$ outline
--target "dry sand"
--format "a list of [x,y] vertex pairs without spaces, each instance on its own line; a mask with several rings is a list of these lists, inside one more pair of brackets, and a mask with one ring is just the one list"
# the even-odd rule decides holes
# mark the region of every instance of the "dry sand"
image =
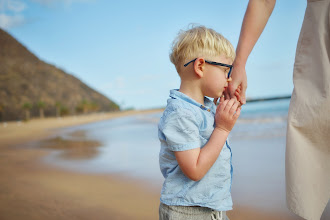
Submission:
[[[89,115],[73,117],[40,119],[32,120],[26,123],[13,122],[6,124],[1,124],[0,133],[0,219],[7,220],[28,219],[109,219],[113,220],[120,219],[158,219],[159,192],[151,191],[142,183],[138,181],[133,181],[123,177],[113,175],[83,174],[52,167],[41,162],[41,158],[51,151],[47,148],[36,148],[25,145],[30,141],[45,139],[55,131],[53,129],[129,115],[156,112],[161,110],[136,111]],[[293,216],[289,217],[260,211],[252,210],[247,207],[234,206],[234,211],[227,212],[231,220],[243,219],[248,220],[269,219],[301,219]],[[84,143],[93,147],[95,143]],[[70,147],[73,143],[65,143]]]

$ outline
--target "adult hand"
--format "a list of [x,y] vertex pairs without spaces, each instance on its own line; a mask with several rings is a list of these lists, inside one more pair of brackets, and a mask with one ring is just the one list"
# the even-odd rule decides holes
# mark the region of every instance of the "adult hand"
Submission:
[[[229,100],[231,99],[228,91],[228,88],[226,88],[226,89],[223,93],[223,94],[220,99],[220,102],[225,100]],[[239,85],[235,91],[235,96],[236,100],[240,102],[241,98],[241,86]],[[219,96],[218,98],[214,98],[213,103],[214,101],[214,103],[216,106],[219,99]],[[239,107],[241,107],[241,105],[243,104],[239,103]]]
[[240,86],[240,100],[237,101],[240,101],[241,105],[246,104],[246,96],[247,82],[247,78],[245,68],[245,66],[234,65],[232,74],[231,75],[232,79],[228,84],[228,89],[226,92],[225,97],[235,98],[236,97],[235,93],[238,87]]

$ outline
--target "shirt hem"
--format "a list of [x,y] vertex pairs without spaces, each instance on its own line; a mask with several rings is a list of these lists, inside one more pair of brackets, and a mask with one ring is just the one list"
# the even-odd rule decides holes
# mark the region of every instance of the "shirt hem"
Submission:
[[185,203],[177,202],[177,203],[162,201],[164,200],[160,199],[160,202],[166,205],[171,206],[198,206],[211,209],[211,210],[220,211],[228,211],[233,210],[232,206],[225,207],[219,208],[217,208],[213,207],[198,203]]

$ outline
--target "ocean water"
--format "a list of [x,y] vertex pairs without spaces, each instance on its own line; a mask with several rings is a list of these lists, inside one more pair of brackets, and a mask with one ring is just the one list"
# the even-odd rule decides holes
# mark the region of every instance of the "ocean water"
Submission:
[[[287,114],[290,100],[278,100],[262,102],[249,103],[244,106],[240,117],[230,135],[229,139],[233,154],[233,163],[234,171],[232,192],[234,203],[251,205],[251,198],[255,199],[252,206],[265,210],[278,211],[282,212],[286,210],[285,201],[285,141]],[[78,131],[85,131],[88,139],[97,140],[102,143],[98,150],[98,154],[92,158],[68,160],[60,157],[61,151],[54,151],[44,158],[44,162],[66,169],[70,169],[77,172],[117,174],[144,181],[152,187],[160,190],[163,179],[159,169],[158,156],[160,145],[158,138],[157,124],[161,116],[161,112],[152,114],[144,114],[114,119],[63,129],[60,134],[64,138],[70,138],[70,133]]]

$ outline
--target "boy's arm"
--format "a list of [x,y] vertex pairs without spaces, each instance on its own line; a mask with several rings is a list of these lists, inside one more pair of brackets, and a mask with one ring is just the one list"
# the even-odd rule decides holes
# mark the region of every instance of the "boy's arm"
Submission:
[[242,85],[241,103],[244,104],[246,103],[246,99],[245,95],[247,87],[247,78],[246,74],[245,67],[248,57],[257,41],[263,31],[274,8],[276,0],[250,0],[244,17],[240,35],[239,40],[236,51],[236,57],[233,64],[232,81],[230,82],[228,87],[231,99],[235,96],[235,91],[238,85]]
[[238,108],[239,102],[234,99],[224,101],[224,97],[221,97],[220,103],[217,109],[215,117],[216,126],[208,142],[202,149],[198,148],[190,150],[182,151],[176,151],[175,154],[176,158],[181,169],[186,176],[192,180],[197,181],[203,178],[204,176],[213,165],[217,159],[224,145],[229,133],[233,127],[236,121],[240,114],[240,108]]

